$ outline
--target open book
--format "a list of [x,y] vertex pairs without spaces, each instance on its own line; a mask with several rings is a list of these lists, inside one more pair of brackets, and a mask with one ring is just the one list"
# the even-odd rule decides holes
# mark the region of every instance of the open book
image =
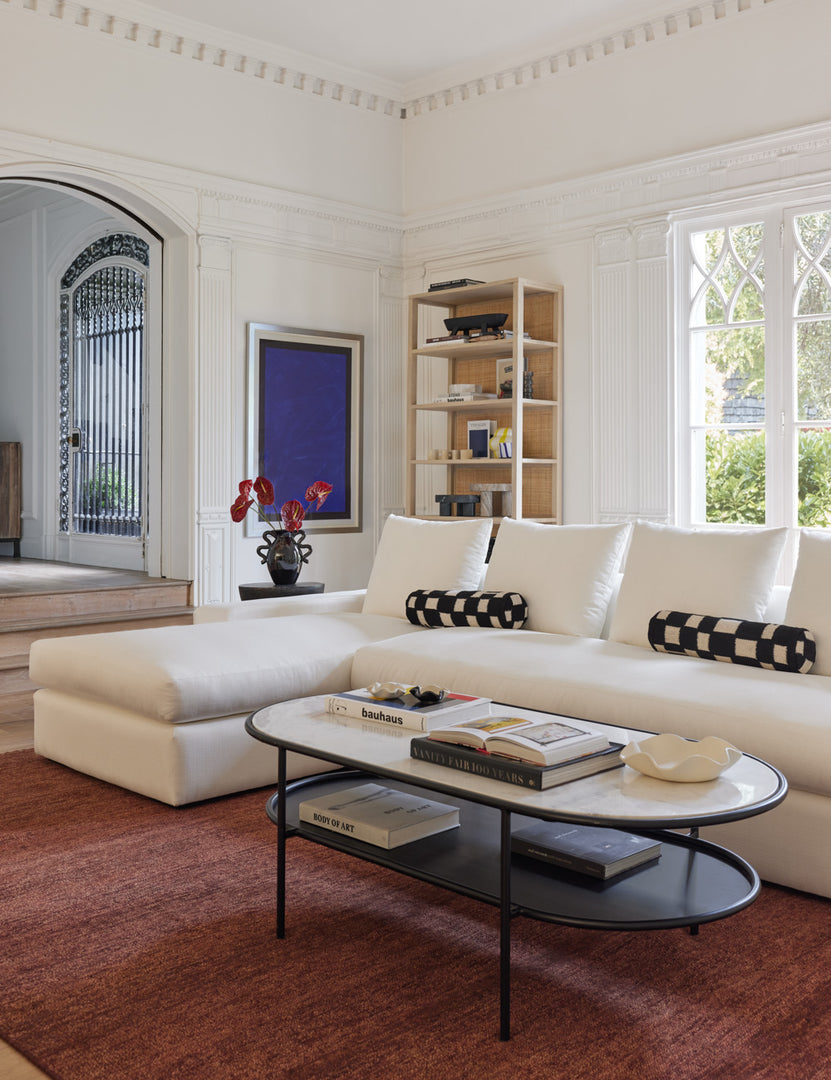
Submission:
[[606,736],[576,726],[564,718],[541,721],[501,715],[493,715],[434,729],[426,737],[432,741],[453,743],[476,748],[490,753],[540,765],[553,765],[607,749],[610,744]]

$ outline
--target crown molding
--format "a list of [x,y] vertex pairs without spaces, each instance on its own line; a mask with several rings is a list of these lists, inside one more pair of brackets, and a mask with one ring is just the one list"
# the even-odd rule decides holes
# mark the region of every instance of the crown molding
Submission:
[[111,40],[142,48],[149,48],[176,58],[200,62],[227,72],[372,112],[387,118],[401,119],[404,104],[392,95],[398,88],[369,75],[332,65],[321,59],[273,49],[264,43],[184,20],[172,20],[145,6],[119,0],[108,0],[107,8],[92,7],[73,0],[0,0],[0,10],[17,9],[33,16],[52,19],[77,31],[88,31],[106,36]]
[[[585,42],[572,44],[550,54],[478,77],[465,80],[444,89],[410,95],[405,93],[404,117],[409,119],[430,113],[438,109],[459,105],[487,94],[532,85],[623,53],[627,53],[721,23],[752,10],[759,11],[776,0],[706,0],[681,9],[676,12],[645,20]],[[413,83],[406,90],[415,88]]]
[[508,242],[520,245],[539,241],[543,236],[593,233],[600,222],[610,235],[618,225],[626,229],[638,221],[638,244],[642,249],[661,250],[661,227],[647,224],[657,213],[678,218],[706,207],[763,198],[780,191],[795,193],[831,189],[831,123],[824,122],[644,164],[503,195],[407,216],[404,225],[404,259],[418,261],[490,249]]
[[114,40],[207,64],[226,71],[394,119],[414,119],[440,109],[459,106],[485,95],[534,85],[607,58],[634,51],[708,27],[714,26],[781,0],[708,0],[614,31],[590,41],[570,45],[554,53],[428,92],[419,90],[426,82],[398,85],[303,54],[282,51],[279,55],[262,42],[185,20],[172,20],[134,0],[108,0],[107,9],[90,7],[73,0],[0,0],[0,10],[18,9],[39,17],[54,19],[72,28],[100,33]]

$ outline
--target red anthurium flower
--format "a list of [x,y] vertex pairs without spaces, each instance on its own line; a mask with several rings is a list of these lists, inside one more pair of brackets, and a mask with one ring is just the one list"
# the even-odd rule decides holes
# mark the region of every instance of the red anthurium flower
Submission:
[[307,490],[305,494],[305,498],[308,503],[316,502],[315,510],[319,510],[328,496],[333,491],[332,485],[322,481],[315,481]]
[[305,515],[305,511],[303,506],[298,500],[288,500],[281,506],[281,518],[284,529],[289,532],[296,532],[301,528]]
[[264,506],[274,505],[274,489],[272,484],[266,477],[258,476],[253,484],[253,490],[260,504]]
[[239,485],[239,493],[247,498],[250,494],[252,487],[252,482],[250,479],[242,481]]
[[241,493],[232,505],[230,513],[233,521],[238,523],[242,521],[250,508],[253,504],[254,500],[246,497],[246,493]]

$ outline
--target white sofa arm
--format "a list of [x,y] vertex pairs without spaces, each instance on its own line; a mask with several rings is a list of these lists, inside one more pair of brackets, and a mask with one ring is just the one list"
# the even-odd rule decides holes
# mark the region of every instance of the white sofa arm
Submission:
[[194,624],[247,619],[260,619],[299,614],[346,612],[360,612],[363,606],[366,589],[358,589],[284,597],[260,599],[222,604],[210,604],[199,607],[194,613]]

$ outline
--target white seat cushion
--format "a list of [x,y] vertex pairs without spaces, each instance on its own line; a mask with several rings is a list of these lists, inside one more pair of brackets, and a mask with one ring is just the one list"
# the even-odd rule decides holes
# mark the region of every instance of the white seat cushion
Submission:
[[112,704],[157,720],[180,723],[247,712],[273,702],[311,694],[336,692],[350,686],[351,657],[357,648],[375,640],[423,631],[404,620],[344,612],[328,614],[300,615],[268,620],[214,623],[196,627],[165,627],[41,640],[33,644],[30,657],[30,675],[35,684],[79,697]]
[[649,648],[647,633],[650,618],[661,609],[762,622],[787,534],[787,529],[712,529],[690,530],[639,522],[634,527],[614,616],[609,632],[609,639]]
[[831,675],[831,532],[803,530],[800,535],[798,557],[786,613],[785,621],[790,625],[804,627],[813,633],[816,644],[816,659],[812,669],[812,675]]
[[597,636],[601,633],[625,542],[629,532],[630,525],[588,525],[558,526],[504,518],[500,525],[486,573],[484,589],[500,592],[519,592],[529,605],[525,629],[582,636]]
[[416,589],[479,589],[484,572],[487,549],[492,527],[492,520],[475,518],[438,522],[391,515],[386,520],[367,587],[363,612],[404,619],[407,596]]

